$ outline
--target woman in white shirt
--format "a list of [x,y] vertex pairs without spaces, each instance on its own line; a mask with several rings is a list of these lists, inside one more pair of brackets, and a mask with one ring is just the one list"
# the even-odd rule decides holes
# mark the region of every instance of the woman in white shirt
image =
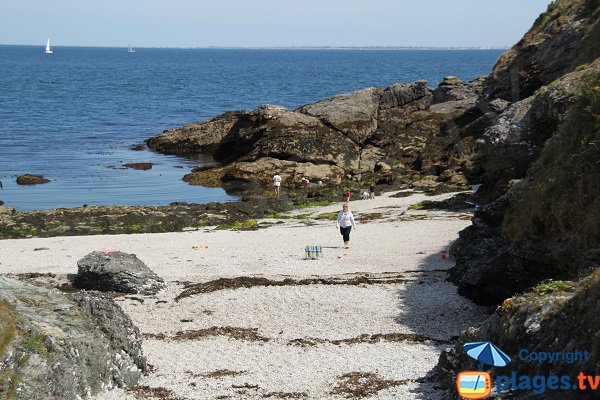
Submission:
[[349,209],[348,203],[344,203],[342,210],[338,213],[336,226],[340,229],[340,233],[342,234],[345,248],[349,248],[350,234],[352,227],[356,228],[355,220],[354,220],[352,212]]

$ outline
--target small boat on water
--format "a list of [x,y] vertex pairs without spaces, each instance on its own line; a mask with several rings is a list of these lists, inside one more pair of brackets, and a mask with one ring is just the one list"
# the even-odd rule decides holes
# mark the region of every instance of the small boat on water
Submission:
[[53,52],[51,48],[50,41],[50,40],[48,37],[45,49],[45,54],[52,54]]
[[131,43],[128,48],[128,52],[131,53],[135,53],[136,51],[131,47]]

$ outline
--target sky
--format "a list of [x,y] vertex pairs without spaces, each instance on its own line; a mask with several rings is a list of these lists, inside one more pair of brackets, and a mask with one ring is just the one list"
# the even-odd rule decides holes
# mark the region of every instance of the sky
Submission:
[[0,0],[0,44],[41,45],[50,37],[54,46],[127,46],[130,42],[136,47],[280,47],[309,46],[409,46],[456,47],[503,47],[515,44],[531,26],[538,15],[547,8],[548,0],[280,0]]

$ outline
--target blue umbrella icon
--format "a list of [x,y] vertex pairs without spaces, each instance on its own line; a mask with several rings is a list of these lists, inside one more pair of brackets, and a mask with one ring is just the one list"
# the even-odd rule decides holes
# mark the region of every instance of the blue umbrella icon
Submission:
[[480,370],[485,365],[501,367],[506,366],[511,361],[510,357],[497,347],[490,342],[470,342],[463,345],[464,351],[472,358],[479,361]]

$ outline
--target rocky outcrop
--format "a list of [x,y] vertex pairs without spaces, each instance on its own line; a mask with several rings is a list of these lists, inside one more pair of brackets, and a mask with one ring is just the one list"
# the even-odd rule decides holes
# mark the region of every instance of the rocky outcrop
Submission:
[[0,316],[2,340],[0,344],[0,397],[9,399],[88,398],[96,393],[116,387],[131,386],[136,384],[148,366],[141,347],[141,336],[138,330],[120,308],[110,299],[97,292],[64,293],[42,286],[29,284],[0,276]]
[[597,0],[560,0],[550,3],[547,11],[539,16],[532,27],[518,43],[500,57],[486,83],[485,93],[489,101],[499,98],[513,102],[532,96],[537,89],[550,83],[565,74],[574,70],[580,65],[591,62],[597,58],[600,53],[600,5]]
[[[507,367],[494,369],[495,374],[510,375],[513,371],[519,375],[570,376],[573,384],[577,383],[577,375],[580,371],[587,375],[600,375],[600,354],[598,350],[600,326],[600,314],[597,309],[600,302],[600,269],[596,269],[590,276],[578,282],[549,281],[535,287],[531,292],[505,300],[489,319],[478,328],[471,328],[462,333],[459,343],[443,352],[436,368],[436,375],[449,392],[446,398],[458,399],[456,392],[456,377],[459,372],[473,369],[476,363],[463,352],[462,345],[467,342],[490,341],[507,353],[512,359]],[[556,353],[579,351],[581,356],[570,360],[565,357],[552,362],[543,362],[521,359],[518,354],[523,350],[530,352],[536,351]],[[580,399],[597,399],[597,390],[573,391],[571,386],[566,390],[548,390],[543,394],[543,398],[552,399],[575,398]],[[532,390],[516,390],[509,394],[503,394],[501,398],[536,399],[541,397]]]
[[[265,105],[247,112],[229,113],[207,121],[164,133],[148,141],[148,146],[157,151],[182,154],[210,151],[221,166],[196,170],[185,176],[185,180],[193,184],[219,186],[228,181],[237,180],[267,183],[277,169],[288,176],[288,181],[299,182],[301,175],[321,180],[329,184],[338,184],[343,179],[363,175],[361,179],[374,176],[387,182],[400,174],[421,174],[439,176],[445,169],[452,168],[455,173],[440,177],[440,182],[449,181],[452,176],[464,174],[474,147],[472,134],[461,129],[464,125],[484,116],[477,104],[483,81],[478,79],[466,84],[455,78],[449,76],[435,92],[428,88],[427,82],[419,81],[409,84],[396,84],[386,88],[369,88],[337,96],[291,111],[279,106]],[[466,179],[454,179],[452,184],[465,184]],[[374,168],[378,164],[390,166],[384,170]],[[251,167],[251,162],[266,169]]]
[[149,295],[155,294],[166,287],[164,280],[157,275],[133,254],[128,254],[120,251],[110,252],[102,252],[94,251],[78,261],[78,271],[73,283],[76,287],[89,290],[110,291],[125,293],[131,293]]
[[25,174],[25,175],[18,176],[16,180],[16,183],[20,185],[33,185],[42,184],[50,182],[50,181],[42,176],[38,175]]

